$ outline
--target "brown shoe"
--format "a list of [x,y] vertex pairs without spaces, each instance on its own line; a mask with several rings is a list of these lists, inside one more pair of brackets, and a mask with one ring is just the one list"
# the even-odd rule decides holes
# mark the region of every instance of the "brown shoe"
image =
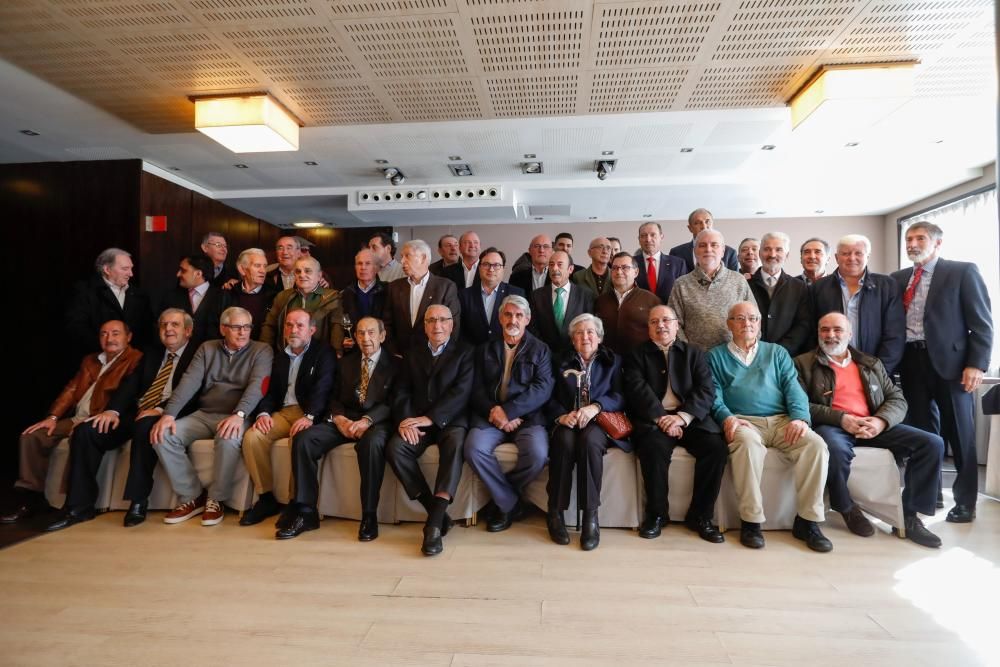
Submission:
[[164,516],[164,523],[171,524],[175,524],[180,523],[204,512],[207,498],[207,491],[203,489],[203,492],[196,498],[178,506]]
[[223,521],[225,514],[225,509],[222,503],[208,497],[205,504],[204,511],[202,514],[201,524],[204,526],[211,526],[219,524]]
[[875,532],[874,528],[870,522],[865,516],[859,507],[855,504],[846,512],[841,512],[843,518],[849,530],[856,535],[863,537],[871,537]]

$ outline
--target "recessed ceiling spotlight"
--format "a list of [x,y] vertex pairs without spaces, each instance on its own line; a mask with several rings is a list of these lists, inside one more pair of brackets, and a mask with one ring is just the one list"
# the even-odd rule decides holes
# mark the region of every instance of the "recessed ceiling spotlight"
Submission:
[[305,161],[304,164],[308,166],[318,166],[318,162],[314,161]]
[[760,149],[767,151],[771,151],[775,149],[777,147],[774,145],[767,144],[769,145],[763,145]]
[[652,216],[653,215],[648,213],[641,216],[644,218],[651,218]]
[[388,164],[388,161],[384,159],[376,159],[375,162],[377,164]]
[[459,164],[449,164],[448,167],[452,174],[457,177],[464,177],[473,176],[473,173],[469,164],[461,163]]
[[602,151],[601,155],[604,156],[611,156],[615,155],[613,150],[608,150],[606,151]]
[[845,147],[854,148],[852,147],[857,147],[859,144],[859,142],[849,142],[845,144]]
[[824,212],[824,210],[822,209],[818,209],[813,212],[816,214],[823,214]]
[[169,169],[173,171],[181,171],[181,169],[177,167],[170,167]]
[[766,214],[766,211],[762,210],[759,210],[754,213],[757,215],[762,215]]
[[405,181],[405,175],[398,168],[392,167],[387,167],[382,170],[385,179],[389,180],[393,186],[397,186],[403,184]]
[[543,163],[539,161],[532,162],[521,162],[522,173],[527,174],[540,174],[544,172]]
[[536,154],[532,153],[527,153],[529,154],[524,154],[524,159],[532,160],[536,158]]
[[943,139],[940,139],[932,141],[932,143],[936,144],[940,144],[944,143],[944,141]]
[[38,136],[41,134],[37,132],[29,129],[23,129],[25,130],[20,130],[19,132],[27,136]]
[[243,169],[247,169],[248,167],[248,165],[244,164],[234,164],[233,166],[236,168]]
[[691,153],[695,150],[694,149],[690,147],[682,147],[680,150],[681,153]]
[[452,155],[447,158],[451,161],[461,161],[463,157],[455,155]]
[[590,220],[595,220],[599,219],[595,216],[591,216],[587,218]]

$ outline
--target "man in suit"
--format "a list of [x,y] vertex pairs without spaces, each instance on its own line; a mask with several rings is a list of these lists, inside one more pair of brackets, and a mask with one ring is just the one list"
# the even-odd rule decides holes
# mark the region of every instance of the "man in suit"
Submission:
[[239,274],[230,266],[225,263],[228,256],[228,245],[225,237],[220,233],[210,231],[204,235],[200,247],[201,251],[212,261],[212,269],[210,274],[206,274],[206,278],[212,286],[219,288],[230,286],[239,280]]
[[669,522],[668,489],[668,473],[672,452],[677,445],[684,447],[696,459],[692,499],[684,523],[708,542],[721,543],[725,537],[711,521],[728,459],[728,449],[718,426],[709,415],[715,396],[715,385],[701,350],[677,339],[678,321],[674,312],[667,306],[656,305],[648,313],[648,340],[631,349],[625,360],[624,372],[629,414],[633,423],[632,440],[636,447],[642,469],[646,495],[645,518],[639,529],[640,537],[651,539],[658,537]]
[[598,296],[611,290],[609,263],[611,259],[611,243],[607,238],[599,237],[591,241],[588,252],[591,259],[591,264],[587,269],[574,270],[570,279],[576,284],[586,287]]
[[743,239],[738,247],[738,254],[739,270],[748,281],[753,275],[761,267],[760,249],[760,245],[762,241],[751,237]]
[[[365,317],[383,319],[388,286],[379,280],[377,274],[377,263],[372,252],[368,248],[364,248],[356,254],[354,264],[356,280],[341,291],[343,313],[350,318],[351,325],[355,324]],[[354,348],[354,339],[345,338],[343,343],[344,351]]]
[[277,524],[276,539],[289,539],[318,528],[319,518],[316,506],[319,492],[317,477],[320,459],[334,448],[349,443],[354,443],[360,472],[362,516],[358,534],[359,541],[371,541],[378,537],[377,510],[385,466],[385,447],[392,430],[390,401],[396,385],[397,364],[382,345],[386,337],[386,330],[381,320],[367,316],[358,322],[355,334],[358,353],[346,356],[339,364],[331,395],[329,411],[325,420],[297,434],[292,441],[292,460],[295,495]]
[[549,259],[549,270],[550,284],[532,292],[530,302],[533,315],[530,326],[531,332],[545,343],[553,353],[560,353],[571,348],[568,326],[571,321],[581,313],[593,313],[595,294],[584,286],[570,284],[570,270],[569,255],[563,251],[554,251]]
[[871,537],[875,529],[852,499],[847,484],[855,446],[888,448],[894,455],[906,457],[905,486],[902,497],[906,538],[924,546],[936,548],[941,546],[941,540],[924,526],[916,513],[933,516],[944,445],[939,436],[901,423],[906,414],[907,406],[902,392],[893,382],[878,359],[849,347],[851,333],[848,319],[842,313],[830,313],[821,318],[818,325],[819,347],[795,358],[799,380],[809,397],[811,417],[815,432],[826,442],[829,453],[827,484],[831,508],[841,513],[849,530],[860,537]]
[[803,273],[796,277],[808,286],[812,285],[820,279],[826,276],[826,268],[829,255],[829,244],[824,240],[817,237],[813,237],[804,242],[800,247],[800,262],[803,268]]
[[[0,523],[14,523],[46,507],[44,488],[51,452],[63,438],[70,438],[69,488],[63,513],[49,529],[53,530],[91,519],[96,515],[94,504],[98,494],[96,476],[104,452],[121,446],[128,438],[127,430],[118,428],[118,419],[108,419],[103,413],[110,397],[141,362],[142,353],[130,346],[131,334],[124,322],[111,320],[100,325],[98,336],[102,351],[85,356],[74,378],[70,380],[52,404],[45,418],[27,427],[22,433],[19,441],[20,463],[19,477],[15,484],[16,506],[0,517]],[[91,457],[90,449],[99,453]]]
[[639,240],[641,252],[635,256],[639,267],[636,283],[641,288],[654,293],[663,303],[667,302],[677,279],[686,274],[689,268],[682,259],[661,253],[661,248],[663,237],[661,225],[656,222],[648,222],[639,227]]
[[[688,271],[693,271],[696,265],[694,249],[695,239],[702,230],[714,228],[714,218],[711,212],[704,208],[698,208],[691,212],[688,217],[687,227],[692,236],[692,241],[671,248],[669,254],[684,260]],[[723,265],[728,269],[739,272],[739,264],[736,250],[729,246],[725,246],[722,258]],[[664,303],[668,300],[664,298]]]
[[[224,502],[231,499],[235,470],[239,461],[242,437],[248,425],[248,415],[262,399],[263,385],[271,370],[274,350],[266,343],[250,341],[252,318],[246,310],[232,306],[221,314],[220,327],[222,339],[209,341],[201,345],[164,408],[164,413],[152,428],[150,438],[180,504],[163,518],[165,523],[176,524],[201,514],[203,527],[217,525],[224,520]],[[188,455],[188,449],[196,439],[214,439],[213,481],[208,489],[204,488]],[[198,409],[179,419],[181,410],[198,395]]]
[[762,340],[782,345],[793,357],[806,350],[812,337],[810,326],[813,319],[808,287],[804,282],[791,277],[782,270],[790,245],[790,238],[782,232],[768,232],[761,238],[759,252],[761,264],[749,280],[749,284],[762,316]]
[[[194,323],[190,315],[182,310],[174,308],[163,311],[158,319],[159,345],[146,351],[140,368],[129,377],[136,387],[123,387],[113,395],[108,405],[108,411],[118,412],[126,423],[132,414],[129,472],[125,487],[124,498],[129,500],[129,507],[123,519],[124,527],[134,527],[144,522],[147,516],[148,500],[154,482],[153,478],[158,459],[150,439],[152,428],[163,414],[166,404],[194,356],[198,346],[191,342]],[[197,395],[178,411],[178,417],[185,417],[197,408]]]
[[980,386],[984,373],[988,368],[993,340],[990,299],[981,275],[974,264],[944,259],[939,256],[944,233],[936,224],[920,221],[907,228],[905,237],[907,256],[915,266],[893,273],[892,277],[903,294],[906,340],[900,371],[903,392],[909,405],[907,423],[942,436],[951,446],[957,473],[953,488],[955,504],[946,517],[949,522],[964,523],[974,521],[978,494],[978,470],[975,437],[973,392]]
[[122,321],[130,328],[135,347],[139,348],[146,343],[151,335],[152,310],[149,298],[141,289],[129,284],[133,274],[133,262],[129,253],[118,248],[108,248],[100,253],[95,262],[96,274],[76,285],[68,306],[66,319],[68,340],[81,356],[101,349],[98,338],[98,331],[103,323],[110,320]]
[[331,347],[323,340],[314,338],[317,328],[315,322],[307,311],[297,308],[286,313],[284,328],[285,349],[276,353],[272,367],[267,392],[256,408],[254,425],[244,433],[242,452],[244,461],[258,497],[252,508],[244,514],[239,523],[244,526],[257,524],[281,511],[272,491],[273,477],[271,462],[271,448],[276,441],[286,437],[293,438],[300,432],[313,425],[318,416],[322,416],[328,404],[336,367],[336,358]]
[[439,276],[443,276],[444,269],[457,263],[460,257],[459,242],[459,238],[451,234],[445,234],[439,238],[438,245],[438,253],[441,258],[429,265],[429,271],[433,274]]
[[502,331],[498,316],[500,305],[505,297],[509,295],[525,296],[521,289],[502,281],[506,259],[505,253],[492,246],[481,253],[479,261],[480,284],[459,291],[459,299],[461,311],[461,337],[473,346],[477,346],[489,340],[498,340],[502,338]]
[[479,237],[475,232],[467,231],[460,238],[459,243],[461,256],[460,261],[444,269],[441,275],[453,281],[458,292],[478,284],[479,280],[479,272],[478,268],[481,246]]
[[[490,493],[494,507],[487,520],[487,530],[492,533],[507,530],[519,513],[521,493],[526,485],[538,476],[546,464],[548,445],[544,409],[554,387],[554,382],[550,352],[546,345],[526,330],[531,320],[531,308],[523,297],[508,295],[501,304],[500,321],[504,334],[502,340],[488,342],[477,349],[475,355],[475,375],[470,405],[470,429],[464,445],[464,457],[483,482]],[[518,449],[518,460],[513,470],[504,475],[493,452],[499,445],[511,440]]]
[[294,287],[294,262],[301,257],[301,251],[299,243],[296,237],[288,236],[282,236],[277,240],[275,248],[278,266],[268,273],[265,281],[279,292]]
[[851,345],[862,352],[879,358],[890,375],[895,372],[902,358],[906,339],[906,319],[901,298],[902,291],[896,281],[889,276],[870,272],[867,267],[871,251],[871,243],[865,236],[851,234],[838,240],[836,255],[837,268],[832,274],[817,281],[811,288],[814,316],[836,311],[845,314],[850,322],[853,334]]
[[302,257],[295,262],[296,287],[285,290],[276,295],[261,333],[261,342],[272,345],[275,350],[281,350],[287,343],[283,339],[283,324],[288,312],[295,308],[301,308],[309,312],[317,327],[316,337],[332,346],[338,357],[342,355],[344,337],[341,292],[331,288],[325,288],[320,285],[320,279],[322,272],[319,262],[313,257]]
[[390,351],[397,355],[402,355],[417,343],[426,340],[422,323],[427,307],[436,303],[447,306],[454,316],[460,317],[461,310],[454,281],[433,275],[428,272],[430,249],[426,242],[418,239],[409,241],[402,247],[402,265],[406,276],[389,284],[385,314],[385,325]]
[[553,251],[560,250],[567,253],[572,272],[583,271],[586,267],[575,264],[572,257],[572,253],[575,241],[571,233],[567,232],[559,232],[556,236],[553,242]]
[[197,346],[207,340],[219,337],[219,325],[223,302],[223,293],[221,289],[210,284],[208,276],[212,274],[212,264],[210,259],[202,254],[194,254],[181,258],[177,275],[178,287],[168,293],[161,310],[176,308],[183,310],[192,316],[194,325],[192,338]]
[[250,312],[254,323],[254,329],[251,334],[251,340],[259,340],[263,326],[278,290],[266,281],[266,273],[267,260],[264,251],[258,248],[250,248],[240,253],[237,262],[237,269],[241,278],[239,283],[223,291],[223,309],[233,306],[241,307]]
[[520,270],[515,267],[509,279],[510,284],[522,290],[528,296],[536,289],[549,284],[548,265],[550,257],[553,251],[552,243],[549,237],[543,234],[532,237],[528,251],[531,261],[529,267]]
[[605,345],[620,355],[626,356],[633,348],[649,339],[648,317],[651,309],[661,303],[656,295],[636,285],[636,278],[639,274],[638,263],[635,257],[626,252],[620,252],[613,257],[610,267],[612,289],[598,296],[595,302],[594,312],[604,325],[605,335],[604,341]]
[[368,245],[380,267],[378,274],[379,280],[386,283],[390,283],[405,276],[401,263],[396,260],[396,243],[392,236],[385,232],[378,232],[369,239]]
[[[399,423],[388,443],[385,457],[410,498],[419,501],[427,511],[428,516],[423,532],[422,553],[427,556],[439,554],[443,549],[442,538],[452,525],[446,511],[457,489],[463,467],[462,450],[468,426],[466,409],[472,389],[474,376],[473,348],[453,335],[453,315],[445,305],[433,305],[427,308],[423,322],[427,342],[418,344],[406,354],[393,405],[394,422]],[[430,444],[438,444],[439,465],[433,493],[419,468],[419,458]]]

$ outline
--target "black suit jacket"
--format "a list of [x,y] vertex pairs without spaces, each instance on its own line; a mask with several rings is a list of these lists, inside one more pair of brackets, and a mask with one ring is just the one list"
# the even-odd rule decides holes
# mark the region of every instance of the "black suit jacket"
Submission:
[[811,310],[811,301],[808,287],[804,282],[793,277],[782,271],[774,288],[773,296],[769,297],[762,269],[758,269],[749,280],[749,285],[761,312],[762,319],[761,338],[766,342],[776,343],[784,347],[792,357],[808,350],[815,335],[813,327],[814,320]]
[[222,290],[217,287],[210,286],[206,292],[200,304],[196,313],[192,314],[190,300],[187,290],[178,286],[166,294],[160,312],[167,308],[179,308],[192,315],[194,322],[192,341],[197,345],[209,340],[221,338],[219,327],[224,298]]
[[[517,287],[522,290],[525,295],[530,295],[535,289],[533,285],[532,275],[533,269],[530,265],[529,268],[513,272],[508,281],[510,285]],[[547,272],[544,285],[547,286],[552,284]]]
[[[280,266],[267,273],[265,279],[265,284],[271,286],[279,292],[287,289],[281,277]],[[294,282],[291,286],[294,287]]]
[[411,324],[410,307],[410,284],[407,278],[398,279],[389,284],[387,301],[384,314],[387,333],[387,343],[394,354],[402,354],[421,341],[426,342],[423,320],[425,312],[430,305],[444,305],[450,307],[455,327],[454,335],[459,334],[461,310],[455,285],[451,280],[430,274],[413,324]]
[[[117,411],[123,417],[127,415],[134,416],[138,411],[138,403],[153,383],[164,359],[166,350],[162,345],[158,344],[145,350],[140,367],[125,379],[109,400],[107,409]],[[175,367],[171,380],[171,390],[176,388],[199,346],[192,339],[188,343],[180,357],[175,359]],[[193,412],[198,407],[198,396],[196,395],[179,411],[178,418]],[[163,401],[158,407],[164,407],[167,402]]]
[[[928,356],[935,371],[940,377],[949,380],[960,380],[965,367],[988,370],[993,340],[990,298],[985,284],[975,264],[939,258],[932,275],[924,311],[924,333],[929,352]],[[913,266],[893,273],[891,277],[896,281],[901,294],[905,291],[913,272]]]
[[[460,292],[466,289],[463,260],[461,258],[458,263],[443,268],[439,276],[451,280],[455,283],[457,291]],[[481,279],[479,274],[478,265],[474,276],[472,287],[478,287],[481,283]]]
[[100,352],[99,333],[101,325],[108,320],[122,320],[133,333],[132,346],[139,349],[152,342],[155,318],[148,296],[138,287],[131,284],[125,293],[124,308],[100,276],[93,275],[90,278],[75,285],[66,316],[67,331],[79,356],[85,356],[88,352]]
[[635,256],[639,269],[636,280],[636,285],[657,295],[663,304],[667,303],[674,284],[676,280],[690,271],[690,267],[686,264],[684,260],[674,256],[661,253],[660,262],[657,272],[657,284],[655,289],[649,287],[645,259],[641,253]]
[[678,340],[672,344],[669,354],[669,369],[663,353],[652,341],[648,341],[635,348],[625,358],[624,373],[628,411],[636,435],[641,436],[656,428],[657,418],[668,414],[662,405],[669,375],[670,386],[681,402],[677,412],[686,412],[695,418],[689,426],[712,432],[720,432],[720,428],[709,414],[715,398],[715,385],[702,351],[697,347]]
[[490,340],[499,340],[502,336],[502,330],[498,318],[501,302],[508,296],[513,295],[525,297],[525,293],[520,288],[501,282],[497,287],[497,292],[492,311],[491,317],[488,321],[483,303],[481,284],[458,291],[461,310],[461,332],[463,339],[473,345],[478,345]]
[[[674,247],[670,249],[669,254],[684,260],[687,266],[687,272],[693,271],[696,265],[693,253],[693,240],[688,242]],[[740,271],[737,251],[733,248],[727,245],[724,252],[723,263],[726,268],[735,271]],[[642,273],[642,267],[639,272]]]
[[[315,418],[323,413],[328,404],[336,370],[336,357],[332,349],[326,341],[313,339],[303,356],[296,379],[295,388],[296,399],[305,414],[311,414]],[[254,416],[263,413],[274,413],[282,409],[288,388],[288,381],[290,370],[290,359],[283,349],[275,352],[267,391],[254,412]]]
[[358,353],[350,354],[341,359],[338,365],[331,396],[329,412],[326,416],[331,418],[342,415],[353,421],[368,416],[374,424],[386,422],[391,418],[390,400],[396,381],[398,363],[383,346],[379,359],[370,377],[366,398],[362,404],[359,400],[358,390],[360,386],[362,354]]
[[415,346],[405,356],[393,403],[393,412],[395,423],[411,417],[427,416],[439,430],[448,426],[466,427],[468,423],[466,413],[474,378],[474,348],[453,335],[443,352],[435,360],[426,342]]
[[592,291],[582,285],[572,285],[569,292],[564,319],[561,327],[556,325],[552,296],[553,290],[550,284],[532,292],[530,300],[531,314],[530,331],[548,345],[555,355],[570,348],[569,325],[573,318],[584,313],[593,313],[596,296]]
[[234,279],[238,281],[242,279],[235,267],[227,262],[223,266],[220,272],[209,281],[212,286],[220,288],[227,282]]

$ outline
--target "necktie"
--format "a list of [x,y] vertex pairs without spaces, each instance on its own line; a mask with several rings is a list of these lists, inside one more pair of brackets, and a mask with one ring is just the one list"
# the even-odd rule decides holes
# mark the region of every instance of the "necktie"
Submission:
[[196,312],[198,304],[196,300],[197,291],[196,288],[191,288],[188,290],[189,294],[189,299],[191,306],[191,313],[193,314]]
[[775,276],[768,275],[766,278],[766,286],[769,296],[773,296],[776,280]]
[[369,367],[371,362],[370,358],[362,357],[361,374],[359,390],[359,400],[362,404],[365,402],[370,379],[370,372]]
[[915,295],[916,290],[918,286],[924,270],[922,266],[917,266],[914,270],[911,282],[905,291],[903,297],[904,310],[908,310]]
[[146,410],[154,408],[160,403],[164,388],[173,371],[174,361],[176,354],[171,352],[167,354],[167,358],[151,384],[140,400],[139,407],[140,412]]
[[649,257],[647,260],[647,279],[649,287],[647,288],[652,292],[656,293],[656,272],[653,258]]
[[553,307],[555,320],[558,328],[562,328],[565,315],[565,310],[566,306],[565,299],[565,287],[560,287],[556,289],[556,298]]

